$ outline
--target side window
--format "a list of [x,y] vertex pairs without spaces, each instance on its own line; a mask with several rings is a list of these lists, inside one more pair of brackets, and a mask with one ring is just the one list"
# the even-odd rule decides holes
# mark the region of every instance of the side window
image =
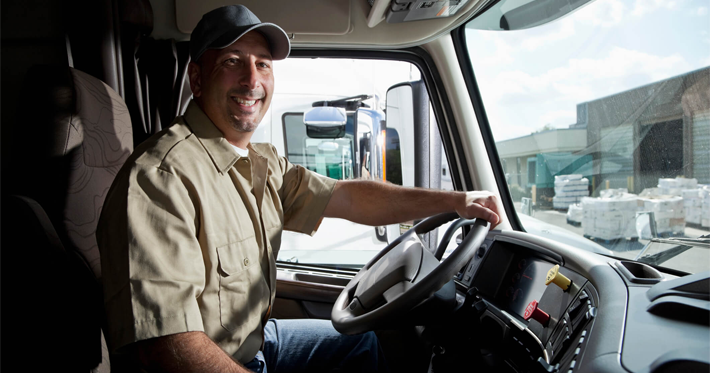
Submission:
[[[434,166],[415,160],[413,115],[400,116],[394,124],[394,113],[389,113],[386,101],[388,89],[401,83],[416,82],[423,86],[418,68],[408,62],[376,60],[336,59],[291,59],[275,62],[276,86],[270,112],[262,123],[270,126],[271,141],[280,153],[291,162],[328,177],[340,180],[369,179],[407,186],[415,186],[415,168]],[[397,224],[385,227],[374,227],[357,224],[341,219],[325,218],[313,236],[285,231],[277,260],[294,263],[345,266],[359,266],[364,264],[400,234],[401,226]],[[336,130],[337,123],[332,127],[324,120],[319,130],[314,132],[311,112],[334,107],[345,112],[347,119],[343,131]],[[425,115],[424,126],[436,129],[436,123],[432,115]],[[412,108],[411,98],[402,98],[400,106]],[[439,179],[444,172],[439,164],[432,168]],[[440,147],[435,147],[434,151],[441,152]]]

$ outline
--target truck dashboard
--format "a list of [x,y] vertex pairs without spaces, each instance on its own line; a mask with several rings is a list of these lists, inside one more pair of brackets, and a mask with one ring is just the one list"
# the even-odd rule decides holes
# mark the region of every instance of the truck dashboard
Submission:
[[[698,353],[709,348],[707,333],[707,273],[694,276],[681,277],[662,273],[647,265],[623,260],[578,254],[566,247],[553,246],[543,240],[532,241],[516,232],[492,231],[478,253],[456,277],[459,301],[464,305],[458,312],[467,315],[455,318],[462,322],[461,329],[471,334],[472,343],[483,351],[482,358],[495,371],[542,372],[649,372],[704,371],[708,364]],[[466,338],[455,338],[465,344]],[[454,351],[463,352],[458,346]]]

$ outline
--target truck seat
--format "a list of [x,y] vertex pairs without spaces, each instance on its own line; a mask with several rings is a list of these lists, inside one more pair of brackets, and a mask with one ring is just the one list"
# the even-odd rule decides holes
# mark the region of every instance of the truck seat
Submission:
[[[108,371],[108,352],[100,327],[104,322],[100,259],[95,233],[102,206],[115,175],[133,150],[133,133],[129,112],[122,98],[113,90],[98,79],[75,69],[64,66],[35,66],[29,70],[19,97],[20,105],[17,117],[22,119],[14,129],[12,159],[12,193],[24,197],[5,198],[4,206],[13,209],[10,215],[3,209],[3,260],[6,254],[18,255],[18,262],[30,254],[36,261],[45,262],[50,258],[58,265],[66,267],[60,273],[50,272],[61,278],[46,277],[21,279],[11,278],[22,288],[47,288],[47,283],[67,281],[76,285],[77,275],[67,273],[68,268],[78,271],[75,258],[91,276],[82,279],[93,283],[66,289],[65,297],[29,297],[27,307],[40,307],[51,323],[39,326],[27,325],[20,331],[38,338],[56,336],[45,346],[50,348],[82,336],[72,335],[72,330],[97,327],[94,343],[100,353],[97,358],[93,351],[77,348],[72,350],[77,359],[86,359],[92,371]],[[76,291],[85,302],[79,308],[92,304],[91,315],[84,318],[87,325],[63,325],[64,313],[52,311],[57,307],[87,314],[86,310],[77,309]],[[33,241],[23,236],[32,234],[17,227],[31,226],[47,228],[47,237],[58,236],[59,244],[51,240]],[[8,250],[7,241],[13,246],[22,246],[23,253]],[[45,211],[50,224],[39,224]],[[46,304],[46,299],[54,299],[62,304]],[[60,369],[54,364],[52,371],[76,371]],[[70,334],[54,334],[57,329]],[[9,216],[21,220],[7,221]]]

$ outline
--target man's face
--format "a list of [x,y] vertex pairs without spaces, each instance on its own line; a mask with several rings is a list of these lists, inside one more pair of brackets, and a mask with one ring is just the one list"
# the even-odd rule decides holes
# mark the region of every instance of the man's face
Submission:
[[191,63],[189,73],[193,95],[207,115],[228,138],[230,130],[241,132],[253,132],[261,121],[269,107],[274,87],[272,58],[267,41],[259,32],[251,31],[224,49],[211,49],[204,52],[197,64]]

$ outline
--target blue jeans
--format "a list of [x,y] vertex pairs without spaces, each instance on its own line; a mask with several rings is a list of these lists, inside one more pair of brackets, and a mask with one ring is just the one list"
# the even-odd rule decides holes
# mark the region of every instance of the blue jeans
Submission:
[[338,333],[333,327],[329,320],[306,319],[292,320],[280,320],[272,319],[267,322],[265,329],[265,340],[264,349],[251,362],[244,364],[246,368],[258,373],[282,373],[309,372],[387,372],[386,363],[376,335],[372,332],[351,336]]

